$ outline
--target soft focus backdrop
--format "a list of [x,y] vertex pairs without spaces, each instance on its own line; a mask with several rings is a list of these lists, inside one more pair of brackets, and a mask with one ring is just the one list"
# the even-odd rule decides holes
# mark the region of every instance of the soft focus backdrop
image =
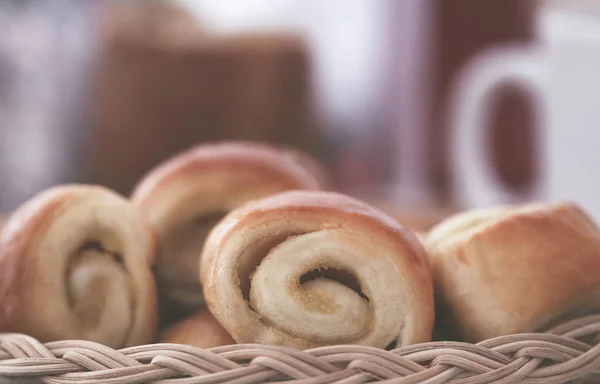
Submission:
[[[197,143],[222,139],[250,139],[296,146],[318,157],[329,169],[338,190],[383,201],[385,205],[399,209],[445,212],[470,201],[457,196],[452,148],[453,132],[449,111],[455,105],[457,77],[477,55],[500,44],[536,42],[536,15],[548,2],[508,0],[261,0],[33,1],[1,1],[0,6],[0,212],[7,213],[38,190],[57,183],[76,181],[104,184],[126,195],[143,173],[167,157]],[[533,133],[535,114],[530,95],[509,81],[498,90],[492,117],[489,144],[485,149],[499,179],[517,195],[530,187],[537,174],[536,148],[541,141]]]

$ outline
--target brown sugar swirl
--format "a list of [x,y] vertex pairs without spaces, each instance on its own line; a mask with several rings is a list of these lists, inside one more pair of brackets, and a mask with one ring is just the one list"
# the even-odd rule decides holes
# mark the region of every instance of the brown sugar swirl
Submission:
[[319,165],[307,156],[294,151],[259,143],[225,141],[199,145],[172,157],[152,170],[140,181],[132,195],[132,200],[158,233],[160,249],[156,270],[156,275],[160,293],[164,302],[188,311],[196,310],[203,306],[202,288],[198,279],[198,271],[202,250],[208,233],[228,212],[251,200],[290,190],[321,190],[326,183]]
[[227,215],[210,234],[203,254],[200,274],[208,307],[216,318],[237,342],[272,344],[306,348],[335,344],[358,344],[383,347],[395,342],[399,345],[428,341],[431,336],[434,315],[432,282],[428,263],[422,247],[413,234],[392,219],[365,203],[337,193],[312,191],[286,192],[249,203]]
[[151,268],[155,255],[155,240],[150,228],[143,220],[133,205],[124,198],[102,187],[79,185],[53,187],[32,198],[15,211],[6,222],[0,237],[0,332],[23,332],[44,341],[79,339],[99,342],[114,348],[150,343],[156,330],[157,318],[156,290]]

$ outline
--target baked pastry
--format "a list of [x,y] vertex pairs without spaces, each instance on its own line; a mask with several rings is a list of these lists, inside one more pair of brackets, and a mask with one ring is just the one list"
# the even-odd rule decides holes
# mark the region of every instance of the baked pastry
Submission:
[[214,317],[206,307],[196,313],[189,316],[172,325],[161,333],[160,342],[192,345],[197,347],[206,349],[226,345],[236,344],[233,339]]
[[600,233],[592,220],[579,208],[571,203],[553,205],[541,204],[495,207],[464,212],[442,222],[429,233],[426,243],[436,287],[437,305],[437,317],[445,334],[463,341],[476,342],[501,335],[539,331],[567,318],[600,309]]
[[132,204],[122,197],[102,187],[79,185],[70,185],[51,188],[37,195],[18,208],[7,221],[0,236],[0,332],[19,332],[28,334],[44,342],[67,339],[80,339],[98,342],[116,348],[151,342],[156,330],[157,316],[156,290],[151,268],[155,258],[155,241],[150,228]]
[[427,236],[427,232],[419,231],[415,231],[413,232],[417,239],[423,244],[426,242]]
[[210,234],[203,253],[200,274],[208,307],[216,318],[237,342],[285,345],[302,349],[333,344],[360,344],[384,348],[395,341],[398,346],[430,340],[434,317],[433,288],[429,267],[423,248],[414,235],[391,218],[367,204],[347,196],[331,192],[307,191],[291,191],[251,202],[228,214]]
[[174,302],[189,311],[200,308],[203,304],[202,290],[198,278],[198,267],[204,241],[209,232],[227,212],[250,200],[293,189],[319,189],[323,187],[325,180],[317,165],[306,157],[297,153],[260,144],[236,142],[201,145],[178,155],[151,171],[136,188],[131,199],[157,231],[160,241],[160,249],[156,272],[160,292],[164,299]]

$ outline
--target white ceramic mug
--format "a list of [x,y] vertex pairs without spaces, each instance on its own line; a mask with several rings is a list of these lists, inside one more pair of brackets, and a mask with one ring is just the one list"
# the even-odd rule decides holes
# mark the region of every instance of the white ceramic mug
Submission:
[[[596,220],[600,222],[600,1],[555,1],[541,3],[536,15],[536,42],[526,46],[507,46],[495,48],[476,57],[460,75],[450,100],[454,103],[450,109],[452,169],[457,198],[468,207],[515,203],[531,200],[554,202],[568,200],[581,204]],[[500,180],[492,162],[490,145],[491,131],[490,117],[499,87],[511,83],[532,95],[536,111],[534,134],[537,158],[540,168],[532,189],[524,195],[513,192]]]

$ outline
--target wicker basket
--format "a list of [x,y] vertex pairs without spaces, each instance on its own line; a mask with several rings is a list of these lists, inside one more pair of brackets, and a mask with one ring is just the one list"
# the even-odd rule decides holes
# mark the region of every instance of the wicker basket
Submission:
[[600,383],[600,372],[600,314],[574,320],[543,333],[520,334],[501,337],[474,344],[454,342],[433,342],[405,347],[389,351],[368,347],[348,345],[331,346],[302,351],[284,347],[242,344],[204,350],[190,346],[173,344],[154,344],[115,350],[96,343],[81,341],[60,341],[43,344],[28,336],[19,334],[0,334],[0,383],[23,383],[44,382],[53,384],[148,383],[180,384],[203,383],[261,383],[273,381],[300,384],[386,382],[384,383],[472,384],[497,383],[542,384],[576,382],[581,383]]

